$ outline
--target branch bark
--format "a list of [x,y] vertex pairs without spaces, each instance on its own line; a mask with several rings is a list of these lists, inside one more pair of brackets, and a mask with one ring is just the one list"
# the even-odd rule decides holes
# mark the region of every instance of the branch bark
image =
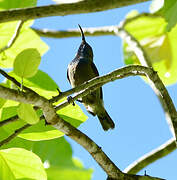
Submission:
[[[63,38],[76,37],[80,37],[80,31],[77,29],[59,30],[41,29],[32,28],[39,36],[51,38]],[[113,25],[111,26],[96,27],[84,28],[82,26],[82,28],[84,32],[85,36],[99,36],[116,35],[114,31],[115,28],[119,28],[121,26]],[[156,14],[145,13],[141,13],[133,17],[126,19],[122,22],[121,27],[124,28],[126,24],[130,23],[131,22],[136,19],[144,17],[153,18],[159,18],[160,16]]]
[[27,124],[18,129],[12,134],[5,139],[0,142],[0,147],[8,143],[13,139],[24,130],[31,126],[32,125]]
[[19,9],[13,9],[5,11],[1,11],[0,14],[0,23],[5,22],[19,20],[24,20],[35,19],[44,17],[55,16],[62,16],[74,14],[90,13],[95,12],[103,11],[107,10],[121,7],[135,4],[148,1],[149,0],[108,0],[110,1],[104,0],[93,0],[95,1],[89,0],[85,0],[74,3],[62,4],[44,6],[34,7]]
[[135,161],[127,167],[126,168],[124,171],[126,173],[135,174],[139,172],[140,170],[157,160],[169,154],[175,150],[176,150],[176,143],[174,138],[172,138],[157,148],[146,154],[137,160]]

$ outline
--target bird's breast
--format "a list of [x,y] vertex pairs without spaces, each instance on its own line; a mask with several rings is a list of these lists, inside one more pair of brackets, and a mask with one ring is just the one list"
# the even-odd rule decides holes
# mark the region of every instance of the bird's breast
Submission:
[[72,87],[78,86],[79,85],[85,82],[86,81],[87,81],[96,76],[93,72],[91,65],[91,62],[89,60],[83,59],[79,59],[81,60],[75,60],[70,63],[68,67],[68,74]]

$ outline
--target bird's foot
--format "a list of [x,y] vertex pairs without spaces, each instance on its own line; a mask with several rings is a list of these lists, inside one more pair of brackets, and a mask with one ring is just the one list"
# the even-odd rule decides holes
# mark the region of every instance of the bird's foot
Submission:
[[79,99],[77,100],[79,103],[83,103],[83,101]]
[[67,100],[70,105],[72,103],[73,106],[75,106],[75,104],[73,99],[70,95],[69,97],[68,95]]

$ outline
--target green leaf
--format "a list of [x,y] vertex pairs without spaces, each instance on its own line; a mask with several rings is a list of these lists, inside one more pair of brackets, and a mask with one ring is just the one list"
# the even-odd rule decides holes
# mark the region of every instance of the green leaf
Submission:
[[[35,141],[52,139],[56,138],[61,137],[65,134],[57,130],[53,127],[48,125],[49,126],[45,126],[45,122],[44,121],[40,121],[40,122],[25,130],[19,135],[18,136],[25,139]],[[63,119],[71,124],[76,127],[77,127],[82,123],[86,121],[88,117],[83,113],[80,107],[76,104],[75,106],[70,105],[62,109],[57,112]],[[60,101],[61,102],[64,100]]]
[[165,33],[166,24],[167,24],[163,18],[159,17],[143,16],[141,16],[126,24],[125,29],[129,32],[135,37],[139,40],[141,40],[145,38],[150,37],[159,36]]
[[12,106],[8,107],[4,107],[2,111],[1,121],[2,121],[11,117],[17,114],[17,106]]
[[36,113],[31,104],[29,104],[21,103],[17,111],[19,117],[23,120],[29,124],[35,124],[39,122],[39,119]]
[[164,18],[165,16],[165,18],[168,23],[167,27],[167,31],[169,31],[176,25],[177,21],[177,14],[176,16],[177,8],[177,1],[175,0],[165,0],[164,3],[164,5],[162,9],[161,8],[159,12]]
[[[14,66],[13,65],[14,60],[19,53],[28,48],[36,48],[40,54],[42,56],[48,49],[48,47],[40,38],[34,31],[29,28],[29,25],[31,25],[31,21],[27,21],[23,26],[18,37],[15,42],[11,47],[0,54],[0,67],[6,68],[10,68]],[[11,39],[14,33],[18,22],[16,20],[15,22],[3,23],[0,24],[0,31],[1,41],[0,48],[6,46]]]
[[48,140],[56,138],[61,137],[65,134],[57,130],[53,127],[49,125],[47,126],[45,126],[45,124],[44,120],[36,124],[23,131],[23,132],[18,135],[18,137],[19,137],[29,140],[33,141]]
[[[23,81],[23,85],[29,87],[37,93],[42,96],[46,97],[48,99],[52,98],[54,96],[58,95],[57,87],[58,87],[56,83],[45,73],[39,70],[38,71],[32,78],[25,79],[27,78],[24,78]],[[21,78],[18,76],[12,71],[13,72],[9,72],[8,74],[13,77],[19,82],[21,81]],[[7,80],[11,87],[12,85],[13,87],[13,83],[11,81]],[[41,81],[39,81],[37,83],[37,79]],[[43,86],[41,82],[45,82],[43,84]]]
[[14,62],[13,68],[14,66],[14,72],[19,76],[23,78],[26,78],[34,76],[37,72],[41,59],[41,57],[37,49],[31,48],[23,50],[21,53],[20,52],[17,56]]
[[[33,77],[25,79],[27,78],[24,78],[23,80],[23,84],[28,87],[32,88],[33,87],[40,88],[44,90],[50,91],[54,91],[57,92],[58,85],[56,83],[49,75],[41,70],[38,70],[36,74]],[[12,70],[11,72],[7,73],[12,76],[16,79],[16,80],[20,82],[21,78],[16,75]]]
[[2,108],[6,101],[5,99],[1,98],[0,99],[0,108]]
[[[75,106],[71,105],[69,105],[62,109],[56,112],[63,118],[63,119],[71,124],[76,127],[78,127],[81,123],[85,122],[88,118],[83,112],[80,107],[79,105],[78,107],[77,103]],[[66,100],[66,98],[62,99],[65,100]]]
[[29,0],[25,1],[17,0],[1,0],[0,3],[0,10],[8,9],[17,8],[23,8],[27,7],[36,6],[37,2],[37,0]]
[[[14,133],[15,130],[21,127],[25,124],[26,124],[25,122],[20,119],[17,120],[17,121],[9,123],[2,127],[0,127],[0,132],[6,131],[5,132],[7,133],[6,136],[7,137],[13,133]],[[5,120],[14,116],[17,115],[17,110],[18,106],[10,106],[8,107],[3,107],[1,115],[1,121]],[[6,137],[2,136],[2,140],[3,139]]]
[[[158,73],[164,84],[167,85],[173,84],[177,82],[177,78],[176,74],[177,64],[176,57],[177,59],[177,53],[176,49],[177,43],[177,39],[176,35],[177,31],[177,24],[171,31],[167,33],[165,30],[166,25],[165,21],[161,18],[154,18],[146,16],[145,18],[144,16],[136,19],[132,21],[125,26],[126,30],[136,38],[140,43],[144,50],[147,54],[151,62],[153,67]],[[132,50],[128,45],[124,43],[124,60],[126,64],[141,64]]]
[[3,180],[15,180],[15,178],[12,171],[11,170],[3,156],[0,154],[0,179]]
[[46,73],[40,70],[38,70],[38,71],[33,77],[29,78],[28,79],[29,83],[30,82],[37,87],[39,87],[46,90],[51,91],[56,91],[58,87],[58,86],[54,80]]
[[93,170],[91,169],[85,170],[87,169],[82,169],[66,168],[54,167],[50,167],[50,168],[46,170],[48,178],[48,180],[59,180],[57,179],[62,180],[91,180],[92,176],[92,174]]
[[66,141],[64,137],[62,137],[60,138],[36,142],[34,144],[32,148],[32,151],[41,158],[42,162],[46,162],[47,161],[50,165],[54,166],[65,167],[73,167],[74,165],[72,159],[72,150],[70,144]]
[[11,171],[14,175],[16,179],[25,178],[36,180],[47,180],[46,172],[45,171],[42,163],[39,157],[33,153],[24,149],[20,148],[12,148],[8,149],[0,150],[0,154],[3,158],[9,167]]

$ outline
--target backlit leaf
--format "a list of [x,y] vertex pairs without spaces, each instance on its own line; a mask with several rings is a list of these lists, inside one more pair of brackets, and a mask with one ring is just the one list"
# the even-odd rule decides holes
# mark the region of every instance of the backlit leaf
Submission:
[[21,103],[17,111],[18,112],[18,116],[23,120],[29,124],[37,124],[35,123],[39,122],[39,118],[36,113],[32,106],[33,105]]
[[[46,172],[45,171],[42,163],[39,157],[33,153],[24,149],[20,148],[12,148],[8,149],[0,150],[0,155],[4,160],[8,166],[15,177],[15,179],[24,179],[26,178],[36,180],[47,180]],[[8,177],[7,179],[9,180]]]
[[31,48],[23,50],[21,53],[20,52],[17,56],[14,62],[13,68],[14,66],[14,72],[19,76],[23,78],[26,78],[34,76],[38,69],[41,59],[41,57],[39,53],[36,49],[32,48]]

